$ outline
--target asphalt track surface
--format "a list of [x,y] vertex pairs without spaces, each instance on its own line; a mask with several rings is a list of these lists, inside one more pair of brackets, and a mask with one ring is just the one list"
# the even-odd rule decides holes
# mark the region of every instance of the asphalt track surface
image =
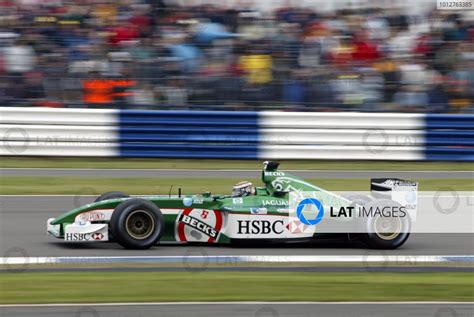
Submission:
[[[19,168],[4,168],[0,170],[0,175],[6,177],[14,176],[19,177],[62,177],[66,176],[73,177],[97,177],[120,178],[136,177],[147,178],[259,178],[262,170],[221,170],[165,169],[83,169]],[[413,178],[420,179],[474,179],[474,171],[353,171],[349,170],[345,171],[339,170],[288,170],[289,173],[302,178],[366,179],[373,178],[396,178],[409,179]]]
[[153,305],[126,305],[92,306],[42,307],[0,307],[0,316],[19,317],[62,317],[66,316],[83,317],[159,317],[190,316],[202,317],[215,316],[240,317],[283,317],[287,316],[304,317],[312,316],[339,317],[373,317],[377,316],[392,317],[406,316],[453,317],[461,317],[474,316],[473,304],[458,304],[454,303],[442,304],[433,304],[429,303],[413,304],[406,303],[396,304],[387,303],[379,304],[343,304],[339,303],[323,304],[311,304],[263,303],[253,304],[249,303],[235,304],[217,304],[193,304],[185,305],[179,304]]
[[46,234],[46,222],[48,218],[58,216],[68,210],[93,201],[94,197],[88,196],[0,196],[0,256],[19,256],[23,257],[42,256],[142,256],[146,255],[181,256],[196,255],[200,256],[215,255],[474,255],[474,243],[473,234],[412,234],[407,243],[399,249],[387,251],[367,250],[363,245],[340,243],[330,243],[278,245],[267,245],[247,247],[217,246],[159,245],[149,250],[126,250],[114,243],[68,243],[52,237]]

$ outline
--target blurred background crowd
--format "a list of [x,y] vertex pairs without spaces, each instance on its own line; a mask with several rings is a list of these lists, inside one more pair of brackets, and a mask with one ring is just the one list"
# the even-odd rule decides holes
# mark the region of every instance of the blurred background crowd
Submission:
[[93,108],[258,110],[311,111],[391,111],[414,112],[472,112],[474,93],[474,21],[463,12],[436,10],[435,0],[430,9],[419,12],[410,12],[410,7],[376,6],[377,1],[355,6],[342,3],[333,10],[320,12],[317,5],[298,7],[298,2],[289,2],[262,10],[250,2],[226,1],[226,6],[190,1],[142,0],[1,0],[0,5],[0,101],[2,106],[88,107]]

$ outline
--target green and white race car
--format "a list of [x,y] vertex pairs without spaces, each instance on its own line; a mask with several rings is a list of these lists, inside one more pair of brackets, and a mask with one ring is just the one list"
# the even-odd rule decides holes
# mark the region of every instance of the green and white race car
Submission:
[[[212,195],[208,192],[196,195],[184,196],[180,194],[171,196],[138,196],[132,197],[120,192],[109,192],[98,197],[94,202],[69,211],[58,217],[47,219],[47,231],[50,235],[68,241],[114,241],[126,248],[135,249],[146,249],[162,243],[170,242],[193,243],[217,243],[222,244],[251,242],[281,242],[310,241],[329,238],[342,238],[348,241],[359,240],[373,248],[392,249],[400,247],[409,238],[411,221],[407,213],[394,217],[385,217],[379,212],[372,213],[388,206],[402,211],[404,207],[398,202],[384,196],[340,195],[327,191],[285,172],[278,170],[278,162],[265,162],[262,174],[263,187],[254,187],[250,182],[242,182],[236,185],[231,195]],[[398,185],[416,191],[417,183],[394,179],[372,179],[372,189],[379,193],[388,193]],[[354,208],[372,211],[362,217],[355,215]],[[323,227],[330,223],[343,223],[338,227]],[[305,207],[311,207],[315,213],[308,216]],[[292,203],[292,198],[303,197],[296,205]],[[302,193],[312,193],[312,197],[304,199]]]

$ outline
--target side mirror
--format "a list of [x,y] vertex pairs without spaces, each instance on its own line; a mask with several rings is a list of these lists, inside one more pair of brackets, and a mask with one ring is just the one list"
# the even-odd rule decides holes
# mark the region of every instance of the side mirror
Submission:
[[219,195],[215,195],[213,196],[212,197],[213,201],[216,201],[225,197],[226,196]]
[[277,170],[280,163],[273,161],[265,161],[264,164],[264,170],[267,171],[273,171]]

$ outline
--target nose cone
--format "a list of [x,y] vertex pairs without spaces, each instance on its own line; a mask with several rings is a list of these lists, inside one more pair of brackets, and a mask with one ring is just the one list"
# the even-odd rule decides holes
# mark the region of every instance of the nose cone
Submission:
[[55,218],[49,218],[47,221],[47,233],[55,237],[60,237],[60,225],[58,224],[56,225],[52,223],[55,221]]

